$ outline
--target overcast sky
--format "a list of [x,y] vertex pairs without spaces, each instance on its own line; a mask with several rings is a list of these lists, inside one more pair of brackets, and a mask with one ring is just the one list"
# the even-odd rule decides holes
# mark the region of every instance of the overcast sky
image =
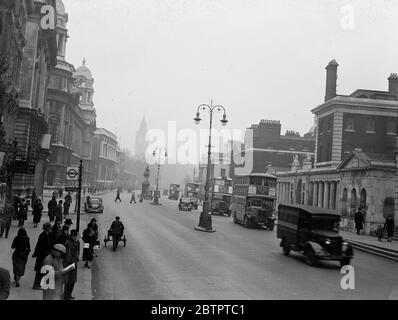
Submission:
[[[211,101],[226,106],[230,129],[243,129],[263,119],[281,120],[283,132],[293,130],[305,134],[313,124],[313,116],[310,110],[323,102],[325,91],[325,67],[330,60],[336,59],[339,64],[337,94],[349,94],[358,88],[384,90],[388,88],[387,76],[392,72],[398,72],[398,2],[394,0],[360,0],[356,1],[320,0],[184,0],[64,0],[69,19],[68,27],[70,36],[67,46],[67,60],[79,67],[84,56],[95,79],[95,107],[97,111],[97,125],[118,133],[122,140],[122,146],[133,150],[135,133],[145,113],[149,127],[166,130],[168,121],[177,121],[178,128],[192,128],[197,105]],[[208,126],[208,116],[203,117],[202,129]]]

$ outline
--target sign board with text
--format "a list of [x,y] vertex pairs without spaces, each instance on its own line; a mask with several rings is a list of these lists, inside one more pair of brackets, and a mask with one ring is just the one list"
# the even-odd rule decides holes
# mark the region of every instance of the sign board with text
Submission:
[[77,167],[67,167],[66,176],[66,180],[69,181],[78,181],[79,177],[79,168]]

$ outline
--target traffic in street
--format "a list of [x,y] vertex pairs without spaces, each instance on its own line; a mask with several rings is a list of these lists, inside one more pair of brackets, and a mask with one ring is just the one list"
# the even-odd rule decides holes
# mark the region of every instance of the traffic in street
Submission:
[[[178,211],[178,201],[162,197],[159,201],[161,205],[153,205],[150,200],[130,204],[130,194],[121,192],[121,202],[115,203],[115,194],[111,193],[103,196],[104,212],[96,215],[100,229],[101,249],[93,265],[93,299],[224,299],[228,300],[239,299],[257,300],[262,299],[397,299],[398,274],[392,272],[396,267],[394,262],[356,250],[351,263],[355,272],[355,289],[342,290],[341,281],[344,275],[340,273],[340,264],[336,262],[320,262],[318,266],[312,267],[307,264],[302,254],[292,252],[289,256],[284,256],[275,232],[264,228],[246,228],[233,222],[230,216],[212,216],[215,233],[207,233],[194,230],[198,223],[200,210],[186,211]],[[113,253],[111,244],[104,247],[103,239],[116,216],[120,217],[125,227],[126,247],[121,243],[117,251]]]

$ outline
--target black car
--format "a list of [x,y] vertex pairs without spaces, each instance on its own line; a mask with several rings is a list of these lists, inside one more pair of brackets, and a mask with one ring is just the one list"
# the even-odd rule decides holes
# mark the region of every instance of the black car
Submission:
[[277,236],[281,241],[280,245],[284,254],[288,256],[291,250],[302,252],[306,258],[306,262],[310,265],[315,265],[318,260],[333,260],[340,261],[340,265],[349,265],[353,255],[353,248],[339,235],[338,230],[340,216],[333,211],[310,206],[298,205],[279,205],[278,210]]
[[88,213],[103,213],[104,209],[102,198],[97,196],[92,196],[94,197],[88,197],[85,203],[85,212]]

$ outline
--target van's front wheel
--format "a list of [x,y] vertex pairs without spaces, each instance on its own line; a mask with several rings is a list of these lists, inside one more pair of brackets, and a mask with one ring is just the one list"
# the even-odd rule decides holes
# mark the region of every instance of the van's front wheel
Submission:
[[316,264],[316,259],[314,250],[311,248],[307,248],[306,250],[305,248],[304,254],[306,262],[308,265],[313,266]]

